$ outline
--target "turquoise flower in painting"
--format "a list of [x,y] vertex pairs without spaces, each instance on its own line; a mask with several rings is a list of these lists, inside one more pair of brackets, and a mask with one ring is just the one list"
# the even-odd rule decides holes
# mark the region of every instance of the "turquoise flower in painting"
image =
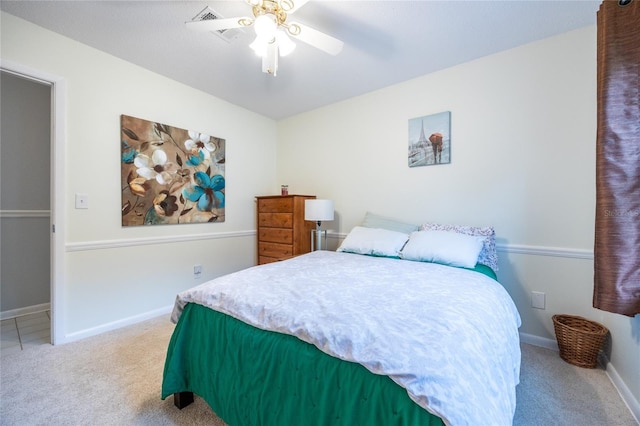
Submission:
[[126,164],[130,164],[134,163],[134,160],[138,153],[136,149],[132,148],[126,141],[122,140],[121,154],[122,156],[122,162]]
[[201,164],[202,164],[205,159],[205,155],[203,151],[198,151],[197,154],[193,155],[189,155],[187,160],[186,163],[188,166],[195,167]]
[[224,177],[220,175],[209,176],[205,173],[200,171],[194,174],[195,185],[183,190],[184,197],[192,202],[196,202],[197,209],[201,211],[210,211],[214,208],[224,208],[225,197],[222,191],[225,187],[225,181]]

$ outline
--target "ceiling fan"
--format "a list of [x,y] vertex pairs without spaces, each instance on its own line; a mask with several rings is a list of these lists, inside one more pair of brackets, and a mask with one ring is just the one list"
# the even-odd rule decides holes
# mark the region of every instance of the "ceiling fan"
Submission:
[[253,17],[242,17],[198,20],[186,21],[187,27],[193,30],[210,32],[245,27],[253,26],[256,33],[256,38],[250,46],[258,56],[262,57],[262,71],[275,76],[278,68],[278,57],[287,55],[295,49],[295,43],[288,37],[290,36],[305,43],[332,55],[340,53],[343,47],[343,42],[333,37],[298,22],[290,22],[286,19],[310,0],[267,0],[243,0],[252,6]]

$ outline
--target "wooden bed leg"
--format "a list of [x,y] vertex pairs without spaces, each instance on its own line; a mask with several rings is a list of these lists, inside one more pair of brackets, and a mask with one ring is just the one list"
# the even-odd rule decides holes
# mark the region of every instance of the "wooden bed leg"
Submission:
[[178,393],[174,393],[174,404],[177,408],[182,409],[190,404],[194,402],[194,397],[193,392],[180,392]]

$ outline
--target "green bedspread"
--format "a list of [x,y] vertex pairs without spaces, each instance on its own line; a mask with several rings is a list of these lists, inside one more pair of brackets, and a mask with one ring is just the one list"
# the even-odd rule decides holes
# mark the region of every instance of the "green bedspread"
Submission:
[[163,399],[175,393],[190,391],[203,398],[220,417],[231,426],[272,425],[282,426],[295,425],[385,425],[443,425],[442,419],[432,415],[411,400],[404,389],[386,376],[375,375],[359,364],[345,361],[329,356],[315,347],[292,336],[258,329],[234,318],[191,302],[185,308],[170,341],[165,365],[162,392]]
[[495,272],[488,266],[481,264],[475,264],[477,265],[473,268],[462,268],[465,269],[469,269],[483,274],[495,280],[497,280],[497,276]]

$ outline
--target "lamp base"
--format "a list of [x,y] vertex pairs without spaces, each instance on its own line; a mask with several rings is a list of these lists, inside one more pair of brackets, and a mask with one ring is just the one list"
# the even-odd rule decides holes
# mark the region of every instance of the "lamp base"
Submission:
[[311,251],[322,250],[327,250],[327,231],[319,228],[311,230]]

